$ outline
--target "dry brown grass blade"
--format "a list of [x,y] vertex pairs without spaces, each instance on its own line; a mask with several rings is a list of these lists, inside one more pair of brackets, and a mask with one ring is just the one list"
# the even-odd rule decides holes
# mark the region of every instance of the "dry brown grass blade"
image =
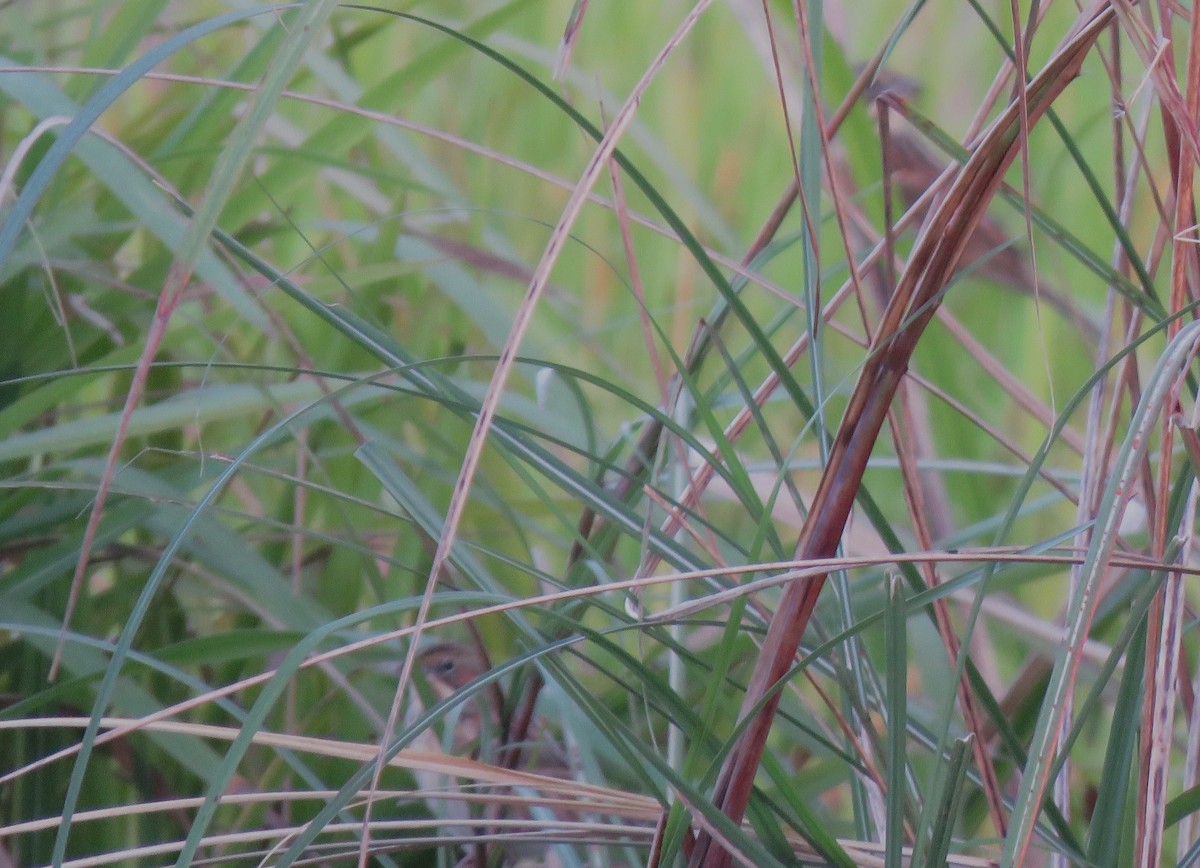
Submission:
[[[904,433],[914,428],[911,405],[905,392],[914,391],[909,384],[902,382],[896,396],[896,407],[887,414],[902,470],[906,503],[920,547],[929,550],[935,546],[927,523],[925,498],[912,447]],[[962,714],[968,730],[974,734],[973,744],[977,758],[977,763],[984,771],[983,777],[989,788],[989,806],[996,816],[1000,810],[998,779],[991,761],[991,755],[983,738],[988,721],[981,712],[967,672],[963,669],[956,688]],[[960,656],[962,641],[956,632],[947,601],[941,598],[933,603],[934,621],[950,664],[954,666]],[[921,566],[926,585],[933,588],[942,582],[936,563],[930,562]]]
[[[625,500],[640,483],[658,451],[664,427],[658,419],[647,420],[633,454],[627,463],[621,476],[612,486],[616,499]],[[743,269],[748,268],[776,237],[784,221],[797,201],[799,194],[799,182],[793,178],[765,220],[740,262]],[[706,356],[712,337],[721,327],[721,321],[698,323],[693,332],[684,360],[685,370],[691,371]],[[873,68],[863,70],[850,92],[830,118],[825,128],[824,137],[826,141],[832,140],[871,79]],[[586,542],[597,534],[600,525],[594,512],[589,508],[583,511],[578,526],[578,538],[573,545],[568,560],[568,564],[576,564],[583,556]],[[671,389],[679,389],[679,379],[675,378],[671,384]]]
[[554,68],[553,75],[556,80],[564,80],[582,26],[583,18],[590,0],[577,0],[569,16],[560,45]]
[[[380,824],[380,831],[406,830],[405,840],[410,847],[447,843],[549,843],[590,838],[648,845],[663,814],[662,804],[649,796],[545,774],[512,770],[466,758],[409,748],[394,756],[388,765],[500,788],[500,792],[382,789],[373,794],[375,800],[455,801],[509,809],[525,818],[495,821],[496,830],[480,834],[473,818],[461,820],[417,818]],[[258,746],[365,763],[374,759],[374,744],[260,731],[253,739]],[[190,814],[204,801],[202,797],[174,797],[151,802],[94,808],[77,813],[75,822],[84,824],[131,812],[147,816],[159,813]],[[222,803],[229,806],[320,802],[335,795],[332,791],[281,790],[277,791],[232,791],[222,795]],[[161,720],[142,729],[229,742],[239,734],[236,727]],[[109,853],[91,860],[90,865],[139,863],[177,851],[179,841]],[[883,866],[882,847],[878,842],[838,839],[859,866]],[[49,817],[0,827],[0,839],[53,827],[61,818]],[[78,729],[87,724],[85,717],[60,717],[21,722],[22,727]],[[819,854],[800,838],[791,833],[787,839],[799,864],[824,864]],[[300,826],[281,825],[249,833],[266,844],[282,841],[303,830]],[[994,861],[957,855],[947,864],[967,868],[987,868]],[[529,807],[563,810],[565,816],[560,820],[532,819],[527,814]],[[139,722],[120,718],[103,718],[100,726],[108,732],[124,729]],[[461,824],[462,831],[436,837],[419,834],[435,825],[444,833]],[[205,841],[214,846],[236,840],[215,834]],[[330,824],[329,833],[353,831],[351,824]],[[244,854],[229,853],[229,864],[244,864]],[[386,834],[378,836],[380,851],[388,850]],[[359,807],[373,797],[365,791],[360,794]],[[351,857],[358,844],[347,845],[344,858]]]
[[[1170,771],[1170,760],[1182,659],[1181,642],[1185,616],[1182,579],[1172,571],[1153,600],[1148,616],[1145,692],[1141,716],[1142,734],[1134,851],[1139,864],[1161,864],[1164,820]],[[1194,195],[1194,172],[1198,156],[1193,147],[1181,146],[1187,134],[1195,135],[1196,120],[1200,115],[1200,55],[1193,49],[1188,54],[1182,101],[1163,102],[1162,117],[1174,191],[1170,303],[1169,311],[1180,311],[1199,296],[1200,262],[1196,246],[1189,237],[1197,223]],[[1151,521],[1154,555],[1164,557],[1169,543],[1167,504],[1175,478],[1174,441],[1175,426],[1169,419],[1164,423],[1155,493],[1159,507]],[[1200,7],[1191,8],[1189,44],[1193,46],[1200,37]],[[1184,324],[1180,318],[1168,324],[1168,336],[1175,337]],[[1168,69],[1175,70],[1169,41],[1167,45]],[[1177,408],[1180,384],[1176,384],[1171,404]],[[1162,26],[1169,34],[1170,16],[1163,15]],[[1189,501],[1194,512],[1195,494]]]
[[92,551],[108,497],[119,468],[119,457],[125,445],[131,419],[143,396],[151,366],[166,335],[168,325],[192,276],[192,267],[186,263],[174,262],[169,270],[128,391],[121,413],[118,429],[110,446],[85,529],[69,590],[62,621],[62,630],[49,669],[48,680],[54,681],[57,677],[73,616],[83,586]]
[[[635,116],[645,91],[711,4],[711,0],[697,0],[634,87],[590,158],[552,233],[516,314],[506,342],[502,348],[461,464],[416,616],[418,638],[428,619],[434,590],[454,547],[482,454],[522,343],[573,225]],[[415,643],[405,655],[382,743],[394,729],[399,716],[399,708],[412,674],[416,654]],[[376,767],[376,781],[382,770],[382,765]]]
[[[922,233],[871,345],[875,351],[868,359],[847,408],[797,548],[798,559],[827,556],[835,552],[875,442],[915,345],[938,305],[940,294],[959,262],[965,246],[1017,152],[1018,133],[1036,123],[1080,69],[1084,58],[1112,17],[1112,7],[1106,2],[1094,5],[1080,17],[1080,25],[1026,90],[1025,106],[1011,104],[982,139]],[[736,823],[743,818],[779,698],[776,687],[790,667],[825,580],[824,574],[812,581],[791,583],[784,592],[770,626],[742,706],[741,718],[751,717],[722,770],[714,794],[714,803]],[[688,864],[708,868],[724,868],[732,858],[709,834],[700,834]]]

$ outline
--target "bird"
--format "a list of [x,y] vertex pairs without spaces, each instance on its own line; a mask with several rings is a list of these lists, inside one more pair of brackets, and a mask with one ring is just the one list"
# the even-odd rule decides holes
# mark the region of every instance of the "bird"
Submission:
[[444,641],[427,647],[420,652],[418,662],[431,684],[435,684],[452,692],[462,688],[486,672],[491,668],[484,653],[480,650],[464,643]]
[[[449,744],[451,753],[484,759],[501,755],[499,739],[503,731],[504,696],[499,684],[491,683],[473,702],[462,705],[453,724],[452,733],[442,741]],[[482,648],[461,642],[443,641],[428,646],[418,653],[417,662],[434,696],[441,702],[466,688],[492,668]],[[540,723],[535,721],[522,748],[517,771],[566,780],[573,779],[565,751]],[[538,804],[539,792],[523,785],[513,792],[511,802],[490,808],[484,821],[502,818],[529,823],[528,832],[537,830],[540,819],[581,820],[580,813],[561,805]],[[504,864],[548,863],[553,861],[550,845],[543,842],[511,840],[504,843]],[[450,806],[441,806],[440,814],[463,820],[463,812]],[[461,864],[467,864],[478,854],[469,854]]]
[[[438,642],[424,649],[419,653],[417,662],[437,699],[443,701],[466,687],[493,668],[481,648],[461,642]],[[499,684],[492,682],[475,702],[461,708],[452,741],[453,752],[461,754],[473,745],[477,754],[487,746],[476,743],[483,733],[501,736],[504,726],[504,694]],[[520,745],[522,755],[530,759],[519,768],[557,776],[567,776],[565,751],[544,729],[536,719],[526,735],[526,741]]]
[[[484,652],[477,647],[459,642],[438,642],[420,650],[417,662],[436,699],[440,702],[448,699],[490,670],[491,666]],[[498,734],[500,730],[504,698],[500,687],[495,682],[472,700],[459,707],[456,715],[448,715],[447,719],[453,721],[453,730],[449,742],[451,753],[462,755],[472,752],[469,748],[474,747],[473,753],[478,754],[482,747],[481,740],[485,733]]]

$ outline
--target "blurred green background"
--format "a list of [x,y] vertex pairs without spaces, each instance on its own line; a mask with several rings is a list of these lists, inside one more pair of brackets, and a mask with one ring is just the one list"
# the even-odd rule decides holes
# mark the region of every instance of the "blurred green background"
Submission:
[[[0,825],[72,810],[279,788],[338,789],[362,763],[256,747],[225,768],[226,745],[193,735],[138,735],[34,771],[25,765],[79,739],[82,728],[22,728],[20,721],[51,715],[136,717],[198,695],[180,719],[234,726],[261,699],[264,715],[248,727],[374,744],[381,734],[478,408],[552,231],[597,145],[566,106],[604,130],[691,8],[687,3],[395,2],[382,9],[337,7],[308,35],[289,25],[298,10],[211,2],[12,2],[0,10],[0,557],[0,689],[5,695]],[[650,192],[625,169],[602,173],[537,303],[432,608],[433,637],[480,643],[495,661],[523,660],[500,678],[513,707],[536,669],[547,682],[540,711],[576,757],[576,777],[667,800],[669,777],[643,750],[663,754],[671,722],[689,745],[672,760],[697,800],[711,787],[711,762],[730,732],[775,590],[657,622],[651,614],[764,573],[756,564],[791,559],[800,523],[883,302],[878,268],[864,269],[862,297],[839,297],[850,270],[882,236],[884,188],[877,114],[853,98],[843,124],[822,142],[811,94],[827,127],[871,57],[920,86],[906,103],[927,131],[890,116],[896,134],[918,138],[937,167],[953,162],[930,138],[956,143],[1008,101],[1009,84],[987,99],[1011,38],[1010,11],[963,4],[806,4],[803,27],[786,4],[731,1],[713,3],[655,74],[619,147]],[[1143,176],[1115,226],[1114,92],[1148,155],[1149,178],[1167,184],[1161,131],[1133,63],[1114,87],[1097,54],[1027,144],[1028,197],[1038,210],[1029,260],[1019,158],[991,215],[1047,296],[1007,289],[981,265],[954,282],[910,369],[933,388],[908,410],[939,547],[1069,544],[1075,525],[1088,380],[1098,368],[1096,336],[1079,323],[1123,323],[1105,303],[1113,286],[1137,294],[1136,275],[1107,266],[1121,235],[1153,265],[1163,225]],[[883,565],[840,575],[812,644],[846,632],[812,664],[840,698],[827,706],[806,686],[788,694],[755,832],[772,859],[787,861],[783,830],[803,835],[877,839],[862,770],[895,707],[884,702]],[[1067,600],[1065,565],[998,565],[988,590],[1013,607],[963,638],[998,695],[1029,659],[1054,653],[1057,633],[1035,630]],[[909,822],[928,834],[948,732],[962,727],[952,703],[956,675],[928,618],[909,612]],[[189,807],[25,830],[8,847],[17,864],[42,864],[63,853],[142,865],[134,846],[181,839],[199,826]],[[848,555],[919,549],[893,444],[885,433],[864,479],[887,532],[857,514],[845,543]],[[745,566],[742,577],[596,594],[475,617],[484,606],[640,576],[652,557],[663,571]],[[323,795],[288,806],[224,807],[206,828],[213,833],[311,820],[329,800]],[[214,230],[174,308],[159,305],[194,211],[217,202]],[[941,820],[965,853],[991,853],[995,836],[973,782],[961,816]],[[809,419],[781,387],[733,440],[722,431],[773,368],[820,407]],[[234,134],[291,46],[299,64],[247,147]],[[616,484],[651,418],[671,429],[651,470],[622,498]],[[707,463],[721,468],[679,535],[657,530],[695,471]],[[794,178],[804,179],[802,200],[749,270],[737,266]],[[1073,801],[1094,802],[1107,723],[1082,741]],[[1077,11],[1055,4],[1030,45],[1031,71],[1049,58]],[[306,636],[313,652],[378,637],[381,643],[298,672],[284,655]],[[719,324],[718,337],[671,401],[664,394],[702,323]],[[114,478],[80,584],[72,581],[113,442]],[[1130,572],[1099,618],[1097,638],[1115,642],[1140,573]],[[410,846],[377,858],[405,864],[456,864],[454,847]],[[729,298],[703,268],[699,244],[733,286],[755,326],[724,315]],[[814,304],[828,316],[788,375],[772,362],[806,333]],[[206,691],[285,664],[277,679],[218,700]],[[1051,833],[1060,852],[1079,853],[1089,812]],[[564,75],[553,77],[568,21],[585,10]],[[154,361],[123,432],[120,412],[148,352]],[[1021,482],[1058,419],[1044,469],[1054,481]],[[560,848],[559,859],[628,859],[617,849]],[[438,810],[413,798],[380,810],[429,820]],[[210,842],[209,857],[235,862],[259,856]],[[1025,739],[1037,715],[1036,701],[1011,721]],[[584,542],[577,527],[594,510],[605,529]],[[61,673],[46,681],[70,609]],[[946,569],[966,589],[982,576],[965,566]],[[1126,429],[1128,408],[1112,411],[1116,438]],[[195,39],[187,28],[231,17]],[[1151,363],[1164,341],[1152,337],[1142,353]],[[80,107],[104,108],[89,129]],[[1075,322],[1046,298],[1068,299]],[[1020,765],[996,748],[1007,775]],[[805,45],[819,76],[807,79]]]

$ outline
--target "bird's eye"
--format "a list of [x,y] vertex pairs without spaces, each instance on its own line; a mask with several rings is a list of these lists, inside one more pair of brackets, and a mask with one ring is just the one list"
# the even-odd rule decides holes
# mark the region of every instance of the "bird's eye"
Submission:
[[448,675],[454,670],[456,665],[454,660],[450,658],[445,658],[435,663],[431,668],[434,673],[440,675]]

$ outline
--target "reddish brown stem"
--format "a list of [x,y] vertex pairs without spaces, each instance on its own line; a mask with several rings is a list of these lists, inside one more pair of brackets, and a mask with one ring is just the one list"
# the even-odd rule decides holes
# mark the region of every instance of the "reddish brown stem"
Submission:
[[[934,214],[929,219],[872,340],[871,351],[846,410],[796,550],[798,560],[830,557],[835,553],[871,453],[914,348],[940,301],[942,291],[958,264],[964,248],[1017,152],[1018,131],[1030,129],[1077,74],[1084,57],[1114,13],[1107,2],[1095,5],[1080,19],[1083,23],[1026,91],[1025,106],[1011,104],[984,136]],[[793,583],[784,590],[742,704],[741,719],[749,721],[720,772],[713,803],[737,824],[743,819],[780,695],[777,685],[790,668],[825,581],[826,575]],[[688,865],[721,868],[729,864],[732,856],[707,832],[700,833]]]

